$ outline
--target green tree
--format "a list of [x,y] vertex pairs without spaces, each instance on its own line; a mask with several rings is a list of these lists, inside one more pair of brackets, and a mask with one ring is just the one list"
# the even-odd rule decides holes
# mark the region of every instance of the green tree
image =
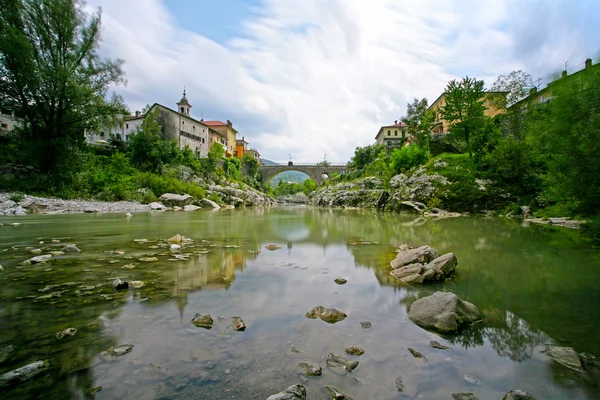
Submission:
[[201,160],[204,170],[207,175],[213,174],[216,170],[219,163],[223,158],[225,153],[223,146],[219,143],[214,143],[208,153],[208,157]]
[[61,157],[65,160],[60,165],[64,168],[74,158],[75,148],[83,145],[85,130],[93,131],[124,115],[126,111],[121,99],[115,96],[108,100],[108,88],[124,82],[122,60],[101,59],[97,52],[100,35],[101,10],[90,17],[86,14],[83,2],[78,0],[3,0],[0,10],[0,107],[14,111],[16,115],[25,121],[22,133],[23,142],[29,143],[29,161],[37,161],[42,171],[52,171],[58,168],[58,161]]
[[473,150],[471,140],[474,133],[483,127],[484,123],[484,113],[485,109],[484,102],[484,82],[467,76],[460,81],[453,80],[448,83],[445,92],[445,104],[441,109],[441,113],[443,118],[450,123],[451,136],[463,142],[470,156],[472,156]]
[[407,124],[408,133],[414,137],[419,147],[428,149],[431,133],[435,120],[435,114],[432,110],[428,110],[428,102],[425,97],[420,100],[415,97],[412,103],[407,103],[407,111],[405,116],[400,119]]
[[508,92],[505,101],[504,107],[509,107],[527,96],[529,91],[533,86],[531,75],[518,69],[508,74],[500,75],[494,82],[490,90],[493,91],[504,91]]
[[162,167],[177,160],[180,152],[175,140],[164,140],[161,134],[162,128],[158,119],[158,111],[156,108],[154,111],[146,113],[139,130],[130,136],[128,141],[127,146],[133,165],[142,170],[157,172],[161,171]]
[[385,153],[386,149],[384,145],[380,144],[376,144],[363,147],[358,147],[355,149],[355,153],[348,165],[350,168],[354,168],[358,170],[363,170],[367,166],[375,161],[380,153]]
[[243,164],[246,165],[248,175],[252,178],[256,178],[257,174],[258,174],[259,162],[257,159],[249,155],[243,155],[242,160]]
[[427,149],[416,146],[410,146],[399,149],[394,149],[390,157],[390,166],[394,174],[398,174],[417,166],[425,164],[429,158],[429,154]]

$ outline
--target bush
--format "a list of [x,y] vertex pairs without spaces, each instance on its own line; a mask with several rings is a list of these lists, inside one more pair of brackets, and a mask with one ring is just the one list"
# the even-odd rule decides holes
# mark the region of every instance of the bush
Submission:
[[400,149],[394,149],[390,157],[390,163],[391,169],[395,175],[417,166],[425,164],[429,158],[429,152],[424,148],[419,147],[415,145],[411,145],[413,146],[403,147]]
[[236,158],[224,158],[223,161],[222,168],[226,175],[232,179],[239,181],[241,180],[241,161]]

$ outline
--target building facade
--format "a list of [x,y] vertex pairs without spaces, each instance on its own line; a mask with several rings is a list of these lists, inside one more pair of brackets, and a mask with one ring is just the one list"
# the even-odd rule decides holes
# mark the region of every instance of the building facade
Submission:
[[15,128],[17,128],[20,124],[19,120],[14,117],[12,113],[0,111],[0,136],[11,136],[14,132]]
[[375,138],[377,144],[383,144],[389,149],[402,147],[409,138],[409,135],[407,131],[407,125],[400,121],[395,120],[393,125],[382,126],[378,132]]
[[[231,157],[235,156],[236,152],[236,141],[237,131],[233,127],[231,121],[227,120],[227,122],[225,123],[221,121],[216,120],[212,121],[202,121],[213,130],[220,135],[219,141],[224,147],[226,157]],[[215,143],[217,140],[217,134],[214,135]],[[221,138],[225,139],[224,143],[220,140]]]

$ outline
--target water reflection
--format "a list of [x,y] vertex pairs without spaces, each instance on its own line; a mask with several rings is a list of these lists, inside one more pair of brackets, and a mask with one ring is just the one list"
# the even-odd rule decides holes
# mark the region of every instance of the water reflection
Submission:
[[[293,208],[269,210],[238,210],[215,213],[186,213],[138,214],[126,221],[116,216],[38,216],[22,218],[22,230],[0,230],[3,289],[0,293],[0,349],[15,344],[19,350],[0,365],[0,374],[39,359],[51,359],[52,371],[25,385],[0,393],[7,398],[37,397],[47,386],[47,398],[92,397],[93,388],[103,386],[96,398],[176,396],[180,397],[224,393],[223,398],[254,388],[251,396],[262,398],[298,381],[296,362],[318,360],[341,343],[358,344],[368,347],[356,374],[366,383],[358,388],[346,377],[326,377],[358,398],[393,397],[396,370],[405,374],[406,383],[430,398],[446,398],[451,391],[464,391],[462,375],[485,369],[490,376],[484,376],[483,397],[495,398],[515,384],[547,386],[540,398],[594,398],[598,388],[581,377],[560,378],[569,373],[540,356],[537,346],[553,340],[600,356],[600,340],[590,333],[600,330],[599,295],[596,287],[600,272],[588,267],[600,264],[598,254],[583,245],[576,233],[537,227],[521,227],[516,221],[470,218],[431,220],[405,215],[352,211]],[[417,364],[405,350],[409,345],[426,354],[430,334],[407,322],[406,311],[412,302],[436,290],[449,290],[480,307],[485,320],[457,335],[442,338],[454,347],[451,364],[437,353],[427,353],[428,364]],[[453,251],[459,258],[458,275],[454,281],[423,287],[401,285],[389,274],[389,262],[394,256],[394,246],[404,243],[412,245],[430,244],[440,252]],[[26,246],[46,248],[53,237],[73,237],[83,253],[63,255],[50,264],[20,268],[20,262],[31,256]],[[304,312],[318,304],[338,307],[349,314],[349,319],[332,327],[304,319]],[[175,260],[164,239],[178,233],[195,240],[179,252],[190,257]],[[200,332],[188,322],[195,312],[211,312],[217,321],[215,330]],[[112,363],[99,356],[107,348],[126,342],[136,345],[132,353]],[[116,276],[146,282],[143,288],[117,293],[107,283]],[[233,314],[242,315],[250,328],[242,335],[233,334],[227,324]],[[59,285],[60,297],[36,301],[47,285]],[[72,326],[79,330],[73,339],[60,343],[55,333]],[[363,319],[374,322],[367,342],[358,323]],[[320,396],[318,381],[309,382],[309,394]],[[340,288],[332,280],[340,274],[350,282]],[[120,374],[131,374],[119,388],[113,385]],[[143,256],[157,256],[155,264],[136,261]],[[298,356],[288,352],[292,343],[304,352]],[[501,365],[489,352],[514,363]],[[270,252],[265,245],[277,244],[281,249]],[[147,244],[134,244],[136,238],[148,238]],[[439,374],[436,385],[431,384],[430,374]],[[122,269],[124,264],[136,263],[135,269]],[[523,374],[518,365],[526,365],[527,373]]]

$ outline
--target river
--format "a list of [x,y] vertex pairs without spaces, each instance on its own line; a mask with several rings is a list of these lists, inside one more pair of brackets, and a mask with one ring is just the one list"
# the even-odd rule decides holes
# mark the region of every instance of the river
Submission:
[[[70,215],[34,215],[1,219],[0,237],[0,348],[14,348],[0,363],[0,375],[34,361],[48,360],[50,368],[24,384],[0,389],[2,399],[44,398],[149,399],[263,399],[299,382],[306,386],[309,399],[327,399],[323,385],[333,385],[354,399],[393,399],[404,398],[449,399],[454,392],[473,392],[481,399],[500,399],[509,389],[522,389],[541,399],[600,399],[599,383],[586,374],[570,370],[542,353],[546,343],[555,343],[600,356],[600,253],[585,243],[578,231],[540,226],[523,226],[520,220],[468,217],[426,221],[411,215],[288,207],[190,212],[137,213],[130,219],[118,214]],[[480,308],[484,320],[457,335],[441,336],[424,330],[407,320],[407,309],[414,300],[439,290],[451,291]],[[399,284],[389,273],[395,246],[405,243],[414,246],[429,244],[440,253],[453,252],[459,259],[456,278],[443,283],[416,287]],[[317,305],[338,308],[349,316],[335,325],[305,317],[305,313]],[[66,243],[74,243],[82,252],[61,254],[46,264],[20,265],[38,250],[60,250]],[[325,360],[331,351],[361,362],[356,370],[346,373],[327,368]],[[317,363],[323,367],[323,376],[306,378],[300,375],[300,362]],[[177,233],[193,240],[173,255],[165,240]],[[208,331],[189,322],[196,313],[213,315],[214,327]],[[117,291],[110,284],[115,277],[144,283],[143,287]],[[125,344],[134,345],[130,353],[117,357],[106,353],[106,349]],[[232,316],[242,317],[248,329],[236,332],[230,325]],[[350,356],[343,351],[352,344],[366,350],[362,356]],[[452,348],[440,350],[427,347],[432,339]],[[58,339],[57,333],[76,327],[76,334]],[[406,390],[399,394],[395,381],[400,374]],[[410,355],[409,347],[423,354],[427,360]],[[333,282],[339,276],[348,280],[344,286]],[[370,330],[360,327],[363,320],[372,323]],[[143,257],[157,257],[155,262],[138,261]],[[280,249],[266,249],[272,243]]]

